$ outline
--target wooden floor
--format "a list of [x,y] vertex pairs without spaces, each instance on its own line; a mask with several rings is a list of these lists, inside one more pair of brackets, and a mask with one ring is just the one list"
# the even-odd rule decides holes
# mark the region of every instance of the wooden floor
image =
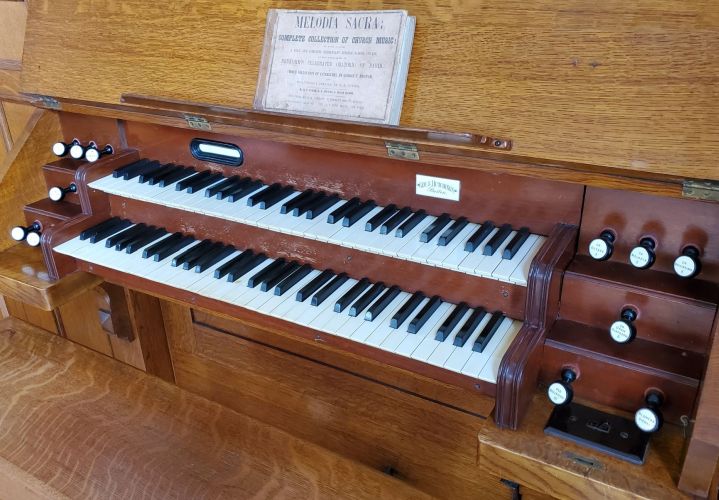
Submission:
[[0,499],[71,498],[124,499],[157,498],[187,499],[194,498],[423,498],[427,496],[386,474],[359,464],[187,392],[165,382],[17,320],[0,320]]

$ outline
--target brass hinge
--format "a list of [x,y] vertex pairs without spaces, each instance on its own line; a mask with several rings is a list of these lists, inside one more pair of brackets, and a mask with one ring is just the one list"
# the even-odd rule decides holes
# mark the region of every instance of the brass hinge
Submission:
[[401,143],[386,141],[385,142],[387,150],[388,156],[392,158],[397,158],[413,160],[419,160],[420,157],[418,149],[416,145],[411,143]]
[[204,118],[199,116],[189,115],[184,116],[188,126],[193,129],[208,131],[212,130],[211,124]]
[[704,180],[688,180],[683,182],[682,188],[683,186],[682,195],[685,197],[695,199],[711,201],[719,201],[719,182]]

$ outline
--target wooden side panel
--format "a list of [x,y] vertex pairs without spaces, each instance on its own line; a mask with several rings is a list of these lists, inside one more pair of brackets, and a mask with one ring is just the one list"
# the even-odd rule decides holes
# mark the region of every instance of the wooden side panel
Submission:
[[189,313],[180,306],[164,305],[168,330],[175,372],[178,385],[215,401],[377,469],[394,468],[397,477],[431,494],[454,498],[467,498],[486,490],[489,499],[503,491],[476,474],[476,434],[487,421],[483,419],[326,365],[285,351],[199,325],[192,325]]
[[[719,7],[712,1],[685,2],[651,0],[629,3],[617,0],[599,3],[588,0],[507,1],[498,9],[493,1],[441,4],[431,1],[413,2],[408,11],[418,19],[401,124],[455,131],[473,131],[512,139],[517,155],[622,167],[639,173],[656,172],[704,178],[719,178],[714,162],[719,152],[719,122],[715,119],[719,36]],[[367,9],[368,3],[358,0],[328,2],[255,0],[244,2],[198,0],[191,5],[165,0],[155,2],[111,0],[94,10],[76,0],[31,1],[25,52],[24,91],[117,103],[122,91],[250,108],[255,91],[267,9],[271,7],[298,9]],[[403,8],[408,6],[387,0],[370,4],[373,9]],[[203,68],[188,79],[187,71],[201,61]],[[83,61],[85,71],[78,71],[70,61]],[[226,26],[243,26],[238,30],[228,30]]]

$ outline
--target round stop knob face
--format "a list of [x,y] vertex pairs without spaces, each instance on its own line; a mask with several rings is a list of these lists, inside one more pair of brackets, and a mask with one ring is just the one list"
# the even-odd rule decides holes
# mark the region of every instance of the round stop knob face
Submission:
[[70,156],[75,159],[80,159],[82,158],[84,154],[84,150],[82,146],[75,144],[77,145],[73,145],[70,149]]
[[596,238],[590,242],[589,247],[589,253],[591,257],[597,260],[603,260],[607,258],[610,254],[610,246],[605,240],[600,238]]
[[649,266],[651,262],[651,256],[649,251],[645,248],[641,246],[638,246],[631,250],[630,257],[630,262],[633,266],[641,269],[645,268]]
[[53,153],[57,156],[63,156],[66,152],[66,145],[61,142],[58,142],[53,145],[52,149]]
[[676,274],[681,277],[690,277],[697,273],[697,262],[692,257],[685,255],[681,255],[675,259],[673,267]]
[[625,321],[618,320],[613,323],[610,328],[610,334],[613,340],[618,343],[624,343],[629,342],[632,338],[633,334],[631,326]]
[[93,148],[90,148],[85,152],[85,156],[86,160],[90,162],[94,162],[98,160],[100,156],[100,154],[98,150]]
[[26,237],[26,241],[29,246],[35,247],[39,245],[40,243],[40,234],[36,232],[32,231],[28,233]]
[[53,201],[59,201],[64,197],[64,193],[62,189],[58,187],[52,187],[48,192],[49,198]]
[[553,382],[555,383],[550,384],[547,391],[548,397],[552,403],[556,405],[560,405],[564,404],[568,401],[569,395],[568,391],[564,385],[558,382]]
[[11,236],[13,240],[17,241],[21,241],[25,239],[25,236],[26,232],[24,228],[17,226],[11,229]]
[[657,431],[659,429],[660,421],[659,417],[652,409],[648,408],[640,408],[635,414],[635,423],[639,429],[645,432],[649,433]]

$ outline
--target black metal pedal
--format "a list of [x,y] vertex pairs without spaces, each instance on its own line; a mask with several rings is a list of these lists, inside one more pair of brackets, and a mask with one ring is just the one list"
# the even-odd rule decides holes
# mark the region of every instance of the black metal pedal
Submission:
[[574,403],[555,407],[544,429],[545,434],[555,436],[610,455],[641,466],[644,462],[651,434],[640,431],[633,421],[619,416],[606,413],[599,410]]

